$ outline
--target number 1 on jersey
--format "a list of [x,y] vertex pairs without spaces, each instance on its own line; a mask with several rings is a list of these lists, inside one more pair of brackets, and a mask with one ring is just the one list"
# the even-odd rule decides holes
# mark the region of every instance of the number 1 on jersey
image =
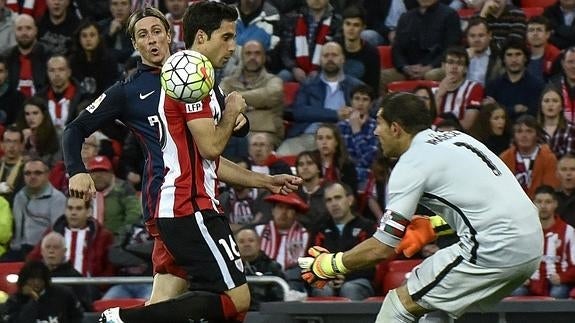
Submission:
[[468,149],[476,155],[490,168],[494,175],[499,176],[502,174],[501,172],[496,166],[483,152],[479,150],[475,147],[467,143],[463,142],[455,142],[454,145]]

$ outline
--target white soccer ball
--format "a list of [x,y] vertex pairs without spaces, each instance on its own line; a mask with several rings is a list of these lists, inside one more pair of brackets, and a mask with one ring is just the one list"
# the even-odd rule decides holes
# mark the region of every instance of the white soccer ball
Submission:
[[174,99],[188,103],[192,103],[200,101],[209,94],[213,87],[215,78],[213,66],[207,57],[198,52],[190,50],[184,50],[171,55],[163,65],[161,71],[161,85],[168,96]]

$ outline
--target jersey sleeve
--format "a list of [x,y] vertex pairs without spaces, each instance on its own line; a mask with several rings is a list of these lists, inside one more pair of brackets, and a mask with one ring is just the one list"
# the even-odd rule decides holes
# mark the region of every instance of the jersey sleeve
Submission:
[[176,108],[180,114],[184,116],[186,122],[191,121],[196,119],[209,118],[214,118],[214,116],[210,104],[212,104],[211,96],[206,96],[202,101],[193,103],[186,103],[174,100],[170,98],[166,97],[166,100],[172,101],[172,106]]
[[425,177],[417,168],[410,164],[402,164],[401,160],[395,167],[390,176],[388,187],[387,206],[376,232],[372,236],[383,243],[392,247],[397,246],[404,235],[406,229],[416,209],[418,203],[423,193],[423,189],[425,181]]
[[78,173],[86,172],[80,153],[84,139],[103,126],[117,119],[121,119],[121,112],[126,104],[126,100],[121,83],[116,83],[97,98],[71,122],[64,129],[62,141],[65,166],[70,177]]

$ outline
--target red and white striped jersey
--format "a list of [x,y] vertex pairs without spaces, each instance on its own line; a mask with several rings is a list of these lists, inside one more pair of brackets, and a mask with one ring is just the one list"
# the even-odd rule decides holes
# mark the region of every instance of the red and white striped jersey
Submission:
[[481,84],[470,80],[465,80],[456,90],[446,93],[439,108],[442,113],[451,113],[456,116],[460,120],[462,120],[466,109],[477,109],[479,108],[484,97],[484,89]]
[[[211,209],[222,212],[217,199],[218,193],[218,184],[217,171],[219,164],[219,157],[215,160],[204,159],[200,154],[196,142],[197,138],[193,138],[187,126],[188,121],[205,118],[213,119],[216,125],[220,120],[222,112],[220,104],[214,90],[200,102],[192,103],[185,103],[169,98],[162,89],[161,100],[158,113],[165,133],[160,135],[164,164],[164,181],[161,187],[156,217],[168,218],[190,216],[199,210]],[[224,98],[220,88],[216,87],[220,92],[220,96]]]

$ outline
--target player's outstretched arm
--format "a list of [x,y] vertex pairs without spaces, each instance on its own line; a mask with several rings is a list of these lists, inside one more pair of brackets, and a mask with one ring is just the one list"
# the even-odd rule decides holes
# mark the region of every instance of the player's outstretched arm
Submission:
[[218,178],[227,184],[238,185],[245,187],[264,188],[269,190],[274,193],[287,194],[296,190],[303,180],[296,176],[286,174],[276,175],[272,176],[254,172],[241,167],[225,158],[220,158],[220,164],[218,170]]

